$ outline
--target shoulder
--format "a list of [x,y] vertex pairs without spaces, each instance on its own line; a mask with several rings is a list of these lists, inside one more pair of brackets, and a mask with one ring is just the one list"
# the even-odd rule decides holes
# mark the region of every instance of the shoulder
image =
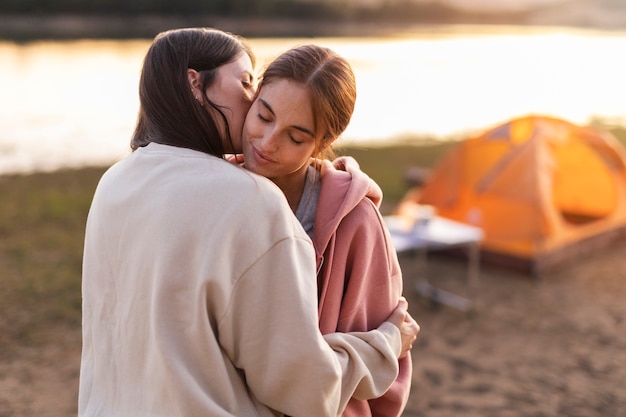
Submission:
[[168,186],[180,192],[193,193],[197,201],[202,201],[204,197],[214,203],[220,201],[233,204],[240,202],[249,201],[274,207],[282,194],[278,188],[269,180],[244,169],[223,159],[200,152],[188,149],[156,144],[152,144],[143,151],[152,160],[150,166],[156,166],[153,176],[163,186]]
[[205,216],[238,217],[240,221],[251,217],[266,216],[281,217],[291,212],[282,193],[270,180],[252,173],[223,159],[190,149],[152,143],[147,146],[139,149],[109,169],[104,178],[108,190],[118,193],[122,192],[134,194],[159,205],[159,211],[170,211],[180,216]]
[[351,210],[346,213],[343,218],[341,224],[345,227],[367,230],[370,233],[382,230],[383,224],[382,216],[374,203],[368,198],[364,197],[353,206]]

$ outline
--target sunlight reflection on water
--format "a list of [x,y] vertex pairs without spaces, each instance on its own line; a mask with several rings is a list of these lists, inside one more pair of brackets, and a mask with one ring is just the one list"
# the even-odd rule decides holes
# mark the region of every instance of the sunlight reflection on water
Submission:
[[[626,33],[598,32],[563,29],[500,27],[487,29],[472,27],[436,27],[394,38],[311,38],[251,39],[261,69],[273,57],[289,47],[304,43],[319,43],[333,48],[351,62],[357,76],[358,98],[354,117],[342,140],[349,142],[383,142],[410,136],[430,136],[444,140],[489,127],[513,117],[531,113],[539,113],[565,118],[576,123],[586,123],[595,116],[626,122],[626,84],[623,80],[626,69]],[[126,154],[137,111],[137,83],[142,60],[150,41],[105,41],[40,42],[23,44],[0,42],[0,173],[55,169],[61,167],[112,163]]]

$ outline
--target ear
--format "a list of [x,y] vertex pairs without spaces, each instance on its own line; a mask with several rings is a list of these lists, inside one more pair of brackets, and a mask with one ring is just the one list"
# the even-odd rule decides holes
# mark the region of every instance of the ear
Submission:
[[200,75],[196,70],[188,68],[187,73],[187,75],[189,83],[190,88],[193,92],[200,89]]
[[195,99],[201,106],[204,105],[203,94],[201,90],[201,85],[200,74],[196,70],[192,69],[187,69],[187,73],[190,90]]

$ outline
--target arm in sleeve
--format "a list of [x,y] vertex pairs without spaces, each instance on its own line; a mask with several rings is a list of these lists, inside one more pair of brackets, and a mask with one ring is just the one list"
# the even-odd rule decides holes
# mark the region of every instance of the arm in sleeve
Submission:
[[[340,336],[345,339],[340,342],[330,338],[331,347],[318,330],[315,268],[312,247],[308,239],[288,238],[279,242],[253,264],[238,281],[225,315],[219,324],[220,341],[227,355],[244,374],[250,390],[260,402],[284,414],[303,416],[339,415],[354,391],[377,394],[383,385],[389,385],[389,376],[379,384],[369,372],[369,367],[378,369],[381,361],[397,361],[401,343],[399,330],[388,322],[378,330],[368,333]],[[395,373],[397,368],[388,372]]]

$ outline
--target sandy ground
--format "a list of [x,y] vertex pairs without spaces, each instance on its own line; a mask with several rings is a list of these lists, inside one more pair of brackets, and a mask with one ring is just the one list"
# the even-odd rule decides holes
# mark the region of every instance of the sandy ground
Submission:
[[[430,256],[426,271],[416,269],[414,258],[401,257],[411,312],[423,328],[413,350],[414,372],[412,392],[404,416],[454,417],[537,417],[560,416],[575,417],[626,416],[626,247],[615,247],[595,255],[587,257],[539,280],[495,268],[483,268],[481,272],[480,293],[476,310],[470,315],[445,306],[434,306],[413,291],[415,274],[427,273],[433,283],[462,294],[466,291],[464,260]],[[53,343],[42,349],[24,349],[16,355],[0,357],[0,417],[59,417],[76,415],[77,388],[80,353],[80,329],[51,329]]]
[[[614,248],[572,263],[568,267],[547,275],[541,280],[532,280],[525,276],[491,268],[482,268],[477,312],[469,315],[441,307],[434,309],[413,297],[413,312],[422,327],[419,340],[413,348],[414,368],[413,391],[404,416],[524,417],[565,416],[569,417],[626,416],[626,246]],[[463,272],[459,275],[459,263],[432,258],[428,268],[433,281],[459,292],[463,290]],[[407,290],[412,286],[409,267],[404,269]]]

